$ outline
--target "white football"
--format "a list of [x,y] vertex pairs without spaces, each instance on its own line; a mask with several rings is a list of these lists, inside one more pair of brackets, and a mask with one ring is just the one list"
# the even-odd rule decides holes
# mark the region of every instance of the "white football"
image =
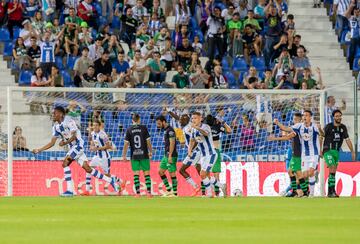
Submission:
[[241,197],[243,194],[241,190],[239,189],[235,189],[233,193],[233,195],[237,197]]

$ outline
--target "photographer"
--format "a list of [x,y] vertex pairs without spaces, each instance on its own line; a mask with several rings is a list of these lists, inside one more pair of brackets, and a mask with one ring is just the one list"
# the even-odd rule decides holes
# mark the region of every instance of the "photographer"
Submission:
[[210,60],[212,60],[213,59],[217,49],[220,57],[222,58],[224,53],[223,46],[224,37],[223,33],[227,30],[226,29],[224,18],[221,17],[221,10],[219,7],[215,6],[212,13],[211,13],[209,8],[211,3],[211,1],[207,3],[206,4],[205,10],[209,17],[207,20],[208,32],[207,37],[208,35],[208,55]]

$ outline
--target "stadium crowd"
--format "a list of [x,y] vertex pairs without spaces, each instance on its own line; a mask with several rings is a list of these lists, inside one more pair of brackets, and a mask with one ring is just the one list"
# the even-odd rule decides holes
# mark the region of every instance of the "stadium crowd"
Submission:
[[[312,69],[309,60],[306,56],[307,50],[301,43],[301,36],[296,33],[295,16],[288,14],[288,6],[286,0],[196,0],[178,0],[173,2],[165,0],[105,0],[101,1],[87,0],[14,0],[8,1],[2,0],[0,6],[0,39],[4,44],[4,56],[11,56],[11,68],[19,74],[18,85],[31,86],[60,86],[125,87],[189,88],[248,89],[323,89],[320,68]],[[316,80],[313,75],[314,71],[318,74]]]

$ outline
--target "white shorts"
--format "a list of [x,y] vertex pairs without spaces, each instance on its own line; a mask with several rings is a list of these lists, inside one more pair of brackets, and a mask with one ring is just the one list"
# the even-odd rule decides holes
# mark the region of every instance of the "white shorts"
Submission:
[[218,156],[216,152],[215,154],[214,154],[207,156],[202,156],[200,162],[201,166],[201,170],[203,171],[210,172],[212,169],[216,161]]
[[199,150],[195,150],[195,152],[194,150],[191,157],[187,156],[186,157],[183,161],[183,164],[189,166],[195,166],[195,165],[200,163],[201,155],[200,151]]
[[75,146],[74,146],[67,152],[66,156],[68,156],[72,159],[76,161],[81,167],[83,166],[84,162],[87,162],[88,160],[86,156],[83,148],[77,145]]
[[306,157],[302,157],[302,163],[301,168],[303,172],[309,170],[310,168],[315,169],[317,168],[319,160],[319,156],[304,156]]
[[98,167],[102,168],[105,174],[106,174],[110,173],[110,169],[111,159],[109,158],[101,158],[97,155],[93,157],[90,163],[90,166],[93,167]]

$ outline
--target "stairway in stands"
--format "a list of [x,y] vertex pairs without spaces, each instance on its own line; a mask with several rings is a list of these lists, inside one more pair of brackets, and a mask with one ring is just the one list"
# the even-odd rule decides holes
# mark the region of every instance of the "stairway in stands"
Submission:
[[[347,103],[347,108],[344,115],[350,119],[353,115],[353,108],[354,104],[353,95],[353,86],[348,83],[354,80],[353,76],[340,45],[337,40],[337,37],[328,16],[327,16],[325,8],[313,8],[313,0],[291,0],[289,7],[289,14],[293,14],[295,17],[295,22],[296,32],[302,36],[301,44],[305,46],[308,51],[308,55],[313,71],[315,67],[320,67],[324,84],[328,89],[328,95],[334,95],[337,101],[337,105],[340,105],[341,99],[345,99]],[[353,121],[350,120],[349,125],[351,133],[353,130]]]

